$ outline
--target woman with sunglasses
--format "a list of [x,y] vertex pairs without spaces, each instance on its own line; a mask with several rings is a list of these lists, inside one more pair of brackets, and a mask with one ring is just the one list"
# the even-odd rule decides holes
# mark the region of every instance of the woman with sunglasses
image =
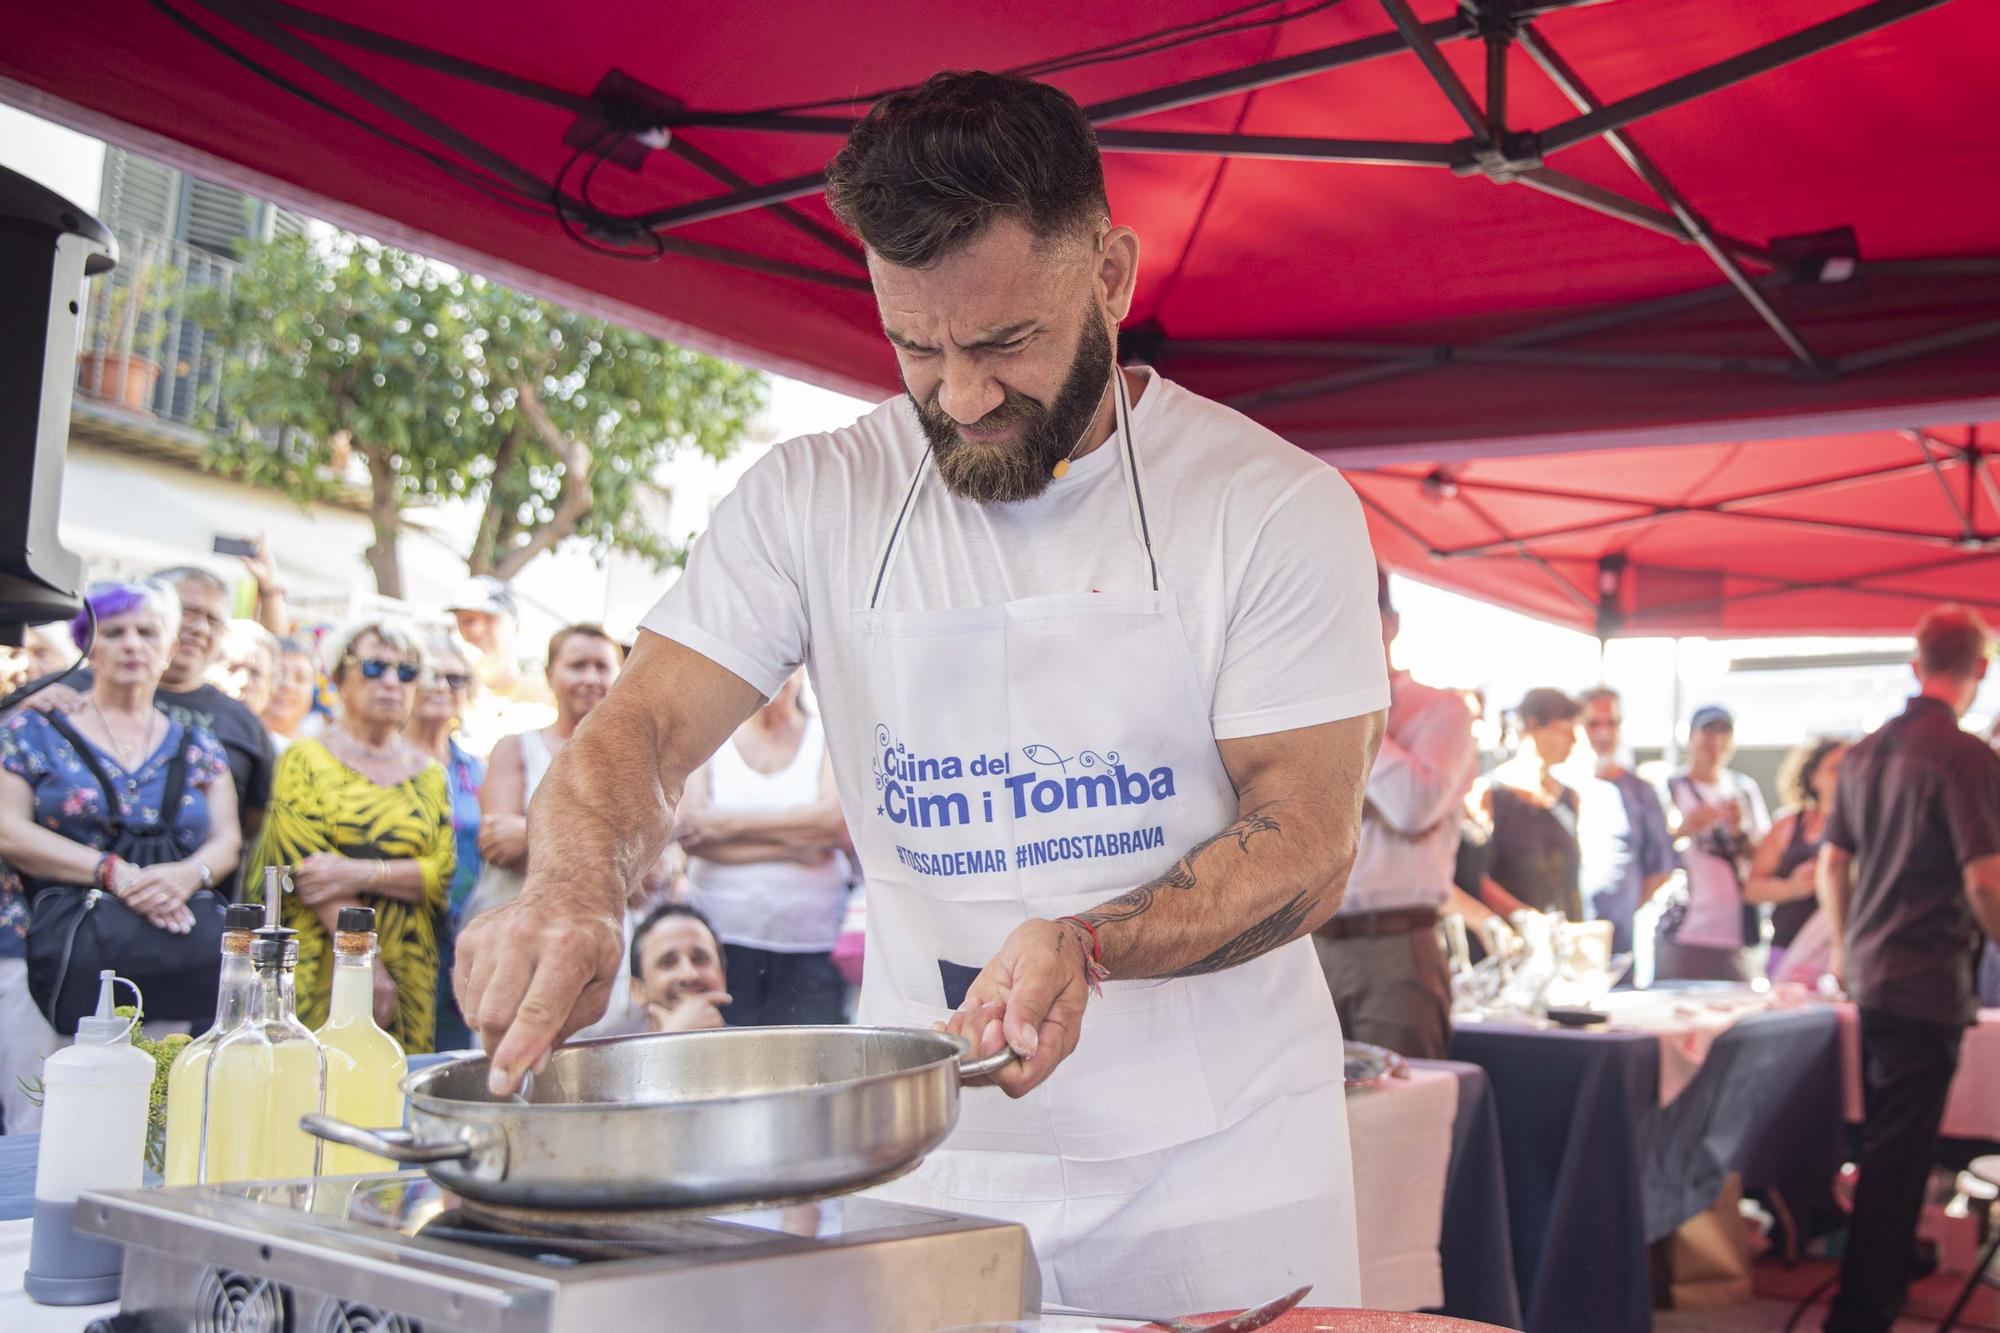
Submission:
[[455,856],[450,794],[445,769],[403,735],[417,697],[424,662],[415,632],[397,621],[372,619],[328,640],[328,673],[338,699],[338,718],[320,737],[297,740],[279,760],[265,826],[244,880],[249,897],[261,900],[263,870],[272,864],[289,870],[296,893],[283,904],[283,922],[299,932],[298,1015],[308,1027],[318,1028],[328,1015],[332,927],[342,906],[374,907],[380,948],[376,979],[376,1017],[411,1053],[433,1050],[440,953],[437,923],[444,915]]
[[451,798],[456,863],[449,887],[447,909],[438,923],[440,955],[437,1008],[437,1050],[456,1050],[474,1045],[473,1039],[457,1009],[449,980],[457,922],[484,865],[477,843],[481,825],[480,791],[485,779],[486,762],[461,745],[460,728],[480,683],[472,671],[470,648],[453,635],[437,634],[426,640],[427,671],[419,679],[417,701],[403,733],[412,745],[444,767]]

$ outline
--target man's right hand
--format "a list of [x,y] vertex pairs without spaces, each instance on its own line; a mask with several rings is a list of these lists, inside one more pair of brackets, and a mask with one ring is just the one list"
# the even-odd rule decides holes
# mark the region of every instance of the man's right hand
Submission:
[[461,1009],[490,1057],[489,1091],[496,1097],[513,1095],[527,1070],[540,1067],[556,1043],[604,1014],[613,984],[624,984],[622,921],[606,906],[581,902],[557,892],[535,892],[531,888],[514,901],[475,917],[459,940],[452,978]]

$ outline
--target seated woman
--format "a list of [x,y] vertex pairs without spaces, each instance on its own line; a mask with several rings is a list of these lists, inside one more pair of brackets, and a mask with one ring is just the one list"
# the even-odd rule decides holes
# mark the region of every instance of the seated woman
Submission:
[[[36,1008],[61,1015],[57,1027],[69,1033],[95,987],[95,968],[111,966],[146,988],[149,1028],[156,1032],[211,1021],[218,973],[222,901],[211,889],[236,867],[241,844],[235,790],[221,745],[205,729],[173,720],[154,706],[157,688],[175,649],[180,607],[174,592],[163,584],[110,584],[93,586],[87,600],[98,626],[88,654],[94,677],[73,715],[24,711],[0,726],[0,857],[19,874],[33,905],[27,929],[28,972],[40,981]],[[92,886],[114,896],[86,938],[73,929]],[[198,930],[211,948],[172,942]],[[0,1033],[0,1045],[33,1042],[32,1035]],[[87,636],[87,617],[79,616],[71,631],[80,644]]]
[[668,902],[654,907],[634,929],[630,951],[632,1009],[645,1013],[647,1032],[672,1032],[719,1028],[725,1025],[721,1010],[732,1001],[724,986],[722,949],[712,927],[698,910],[684,903]]
[[261,901],[266,866],[289,867],[296,895],[283,903],[283,922],[299,932],[297,1014],[308,1027],[318,1028],[329,1012],[331,933],[340,908],[359,905],[375,908],[379,944],[376,1019],[412,1054],[433,1050],[439,962],[438,930],[455,861],[451,799],[445,769],[403,735],[424,663],[414,631],[396,621],[361,622],[330,641],[328,671],[339,699],[339,718],[321,737],[296,740],[279,759],[265,826],[244,878],[248,896]]

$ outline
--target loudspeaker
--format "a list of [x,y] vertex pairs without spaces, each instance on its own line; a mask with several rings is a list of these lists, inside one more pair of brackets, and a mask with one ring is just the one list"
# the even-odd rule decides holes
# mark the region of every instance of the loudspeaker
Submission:
[[116,264],[117,244],[104,224],[32,180],[0,166],[0,642],[19,644],[22,626],[74,616],[80,609],[81,559],[61,546],[57,531],[72,392],[81,328],[85,277],[110,271]]

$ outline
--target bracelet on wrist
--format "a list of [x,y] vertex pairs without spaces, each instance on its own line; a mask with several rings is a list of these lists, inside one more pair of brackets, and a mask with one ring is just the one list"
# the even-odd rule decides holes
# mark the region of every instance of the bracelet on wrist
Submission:
[[1087,942],[1084,948],[1085,978],[1091,994],[1101,996],[1103,981],[1110,979],[1110,973],[1102,963],[1099,938],[1095,925],[1081,917],[1072,915],[1056,918],[1056,925],[1073,924],[1081,929]]
[[206,863],[197,858],[189,858],[188,863],[194,866],[198,872],[202,890],[212,889],[214,877],[212,872]]

